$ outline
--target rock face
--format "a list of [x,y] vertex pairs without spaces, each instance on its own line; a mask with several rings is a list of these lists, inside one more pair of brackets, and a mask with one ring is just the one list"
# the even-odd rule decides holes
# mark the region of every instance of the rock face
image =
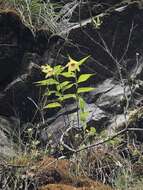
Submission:
[[[24,79],[20,78],[16,80],[20,73],[22,68],[23,68],[22,64],[22,60],[24,56],[24,54],[28,51],[32,51],[33,41],[34,43],[34,38],[32,34],[29,29],[25,27],[16,12],[1,12],[0,15],[0,23],[1,27],[0,38],[0,85],[1,92],[0,105],[0,114],[3,115],[8,115],[6,116],[14,115],[14,102],[23,102],[22,98],[24,93],[28,87],[29,86],[25,84]],[[28,67],[28,60],[25,66],[27,69]],[[21,94],[20,97],[22,99],[19,99],[19,94]],[[15,80],[17,81],[13,82],[11,82]],[[24,68],[23,71],[24,73]],[[16,106],[15,107],[17,110]],[[21,108],[23,107],[22,105]]]
[[[94,25],[90,24],[74,30],[71,30],[69,37],[74,45],[74,47],[67,48],[70,55],[76,58],[91,55],[91,59],[89,61],[88,65],[85,65],[85,72],[87,72],[87,68],[90,72],[96,72],[95,82],[99,82],[109,77],[118,77],[117,62],[119,61],[122,66],[123,64],[123,70],[125,73],[125,69],[130,70],[135,62],[136,56],[136,52],[142,54],[143,45],[141,40],[142,36],[142,20],[141,20],[143,12],[141,8],[140,11],[138,8],[133,6],[128,8],[121,12],[114,11],[108,16],[100,19],[104,21],[98,30]],[[136,26],[136,28],[133,27]]]
[[15,13],[17,12],[1,12],[0,15],[0,23],[1,27],[0,38],[0,64],[1,70],[0,81],[2,85],[8,82],[14,78],[18,71],[21,65],[20,64],[25,51],[31,51],[32,47],[33,39],[33,37],[30,31],[22,23],[19,16]]
[[[103,23],[98,30],[92,23],[80,28],[73,30],[69,33],[69,41],[67,41],[58,36],[51,36],[49,39],[49,34],[45,35],[44,30],[37,31],[34,37],[32,33],[21,21],[19,16],[14,12],[1,12],[0,15],[0,76],[0,116],[15,117],[21,120],[21,124],[28,122],[35,123],[41,126],[42,116],[45,117],[45,122],[42,128],[45,132],[41,132],[41,138],[44,143],[48,140],[47,136],[50,133],[56,134],[56,140],[58,144],[60,137],[65,129],[63,120],[62,119],[63,112],[56,112],[56,120],[48,122],[50,117],[55,116],[55,112],[41,112],[41,101],[43,92],[40,88],[35,86],[34,82],[41,80],[43,76],[39,69],[42,64],[49,63],[50,65],[63,64],[67,61],[67,54],[68,54],[77,60],[91,54],[89,62],[82,67],[81,72],[96,73],[95,77],[88,81],[89,86],[95,86],[96,90],[86,95],[83,95],[90,113],[86,124],[96,128],[97,132],[99,132],[104,128],[114,128],[116,119],[121,125],[124,120],[124,115],[128,110],[130,108],[136,106],[142,106],[143,82],[142,50],[143,48],[142,38],[143,34],[143,23],[142,18],[143,14],[143,10],[136,7],[138,6],[130,6],[124,11],[117,11],[109,12],[109,15],[103,18]],[[1,132],[1,137],[7,141],[5,133]],[[68,105],[68,112],[70,108]]]
[[[42,79],[42,75],[40,71],[40,65],[48,62],[49,63],[53,64],[54,60],[53,59],[53,52],[50,53],[49,51],[55,51],[51,48],[56,47],[59,37],[53,37],[48,46],[48,41],[49,35],[45,35],[45,31],[37,31],[35,38],[31,31],[24,25],[19,17],[16,12],[0,12],[0,23],[1,27],[0,36],[0,68],[1,66],[0,75],[0,115],[11,116],[15,116],[21,118],[21,120],[25,122],[32,121],[36,120],[36,118],[40,118],[39,114],[40,114],[36,107],[40,102],[42,91],[33,83]],[[61,44],[58,45],[61,46]]]
[[[32,65],[40,64],[40,60],[37,54],[32,54],[34,42],[34,37],[30,30],[22,24],[20,17],[14,12],[0,12],[0,23],[1,27],[0,36],[0,87],[1,90],[0,94],[0,114],[7,116],[16,116],[16,115],[24,120],[32,119],[35,111],[31,111],[35,109],[33,103],[27,97],[33,99],[33,96],[36,97],[36,87],[32,84],[39,79],[40,73],[38,69]],[[23,114],[27,112],[25,111],[28,110],[26,115]]]

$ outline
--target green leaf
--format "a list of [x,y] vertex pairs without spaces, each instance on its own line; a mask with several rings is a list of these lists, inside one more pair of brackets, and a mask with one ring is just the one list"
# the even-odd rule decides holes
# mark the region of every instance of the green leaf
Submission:
[[57,84],[57,89],[58,91],[62,89],[70,83],[70,81],[65,81],[63,82],[58,85]]
[[79,99],[79,107],[83,112],[85,107],[85,102],[83,98],[81,97],[79,97],[78,101]]
[[85,123],[86,121],[87,116],[88,118],[89,112],[80,112],[80,120]]
[[63,72],[59,75],[61,75],[67,78],[75,77],[74,73],[72,72]]
[[50,85],[59,84],[59,82],[52,78],[48,79],[36,82],[37,85],[40,86],[45,86]]
[[60,65],[58,65],[54,67],[54,71],[56,75],[58,75],[65,69]]
[[91,126],[89,133],[89,135],[94,136],[96,133],[96,128],[92,127]]
[[74,94],[67,94],[59,98],[60,101],[64,101],[64,100],[72,98],[76,99],[76,95]]
[[95,90],[95,88],[91,87],[80,87],[82,88],[78,88],[77,92],[78,94],[88,92]]
[[82,59],[78,62],[79,64],[79,66],[86,62],[86,60],[91,56],[88,56]]
[[50,90],[52,91],[48,91],[43,94],[45,96],[50,96],[51,94],[55,94],[57,92],[54,90]]
[[62,96],[62,93],[61,93],[57,91],[56,91],[55,95],[59,97]]
[[63,86],[63,90],[62,88],[63,92],[69,89],[75,85],[75,83],[71,83],[73,84],[70,84],[64,87]]
[[80,83],[86,81],[92,76],[94,75],[92,74],[84,74],[80,75],[77,82]]
[[49,108],[54,108],[61,107],[61,104],[57,102],[53,102],[55,103],[50,103],[44,107],[44,109],[48,108],[51,109]]

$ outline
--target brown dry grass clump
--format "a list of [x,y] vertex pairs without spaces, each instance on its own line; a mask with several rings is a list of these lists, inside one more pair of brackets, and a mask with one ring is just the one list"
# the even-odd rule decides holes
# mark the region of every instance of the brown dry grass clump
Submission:
[[57,160],[53,158],[46,157],[36,164],[36,167],[33,167],[33,171],[30,172],[30,175],[33,175],[40,187],[39,190],[84,190],[112,190],[112,188],[99,182],[96,182],[86,177],[82,177],[78,176],[78,177],[71,176],[69,170],[70,166],[70,162],[67,160]]
[[39,190],[110,190],[112,189],[104,185],[100,184],[96,183],[98,184],[94,183],[94,184],[90,184],[92,185],[88,187],[77,187],[77,188],[73,186],[69,185],[59,184],[51,184],[44,187]]

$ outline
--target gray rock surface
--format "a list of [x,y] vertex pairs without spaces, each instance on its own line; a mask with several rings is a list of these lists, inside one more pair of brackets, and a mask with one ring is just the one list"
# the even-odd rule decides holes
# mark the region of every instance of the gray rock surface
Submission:
[[[87,120],[87,126],[96,128],[97,133],[99,133],[105,129],[106,129],[108,136],[113,135],[117,129],[118,130],[124,128],[128,120],[128,112],[131,107],[136,106],[133,104],[138,102],[132,102],[132,98],[131,97],[135,95],[137,91],[141,90],[142,89],[142,85],[138,85],[138,87],[135,85],[128,86],[130,85],[126,82],[123,87],[123,85],[119,82],[116,81],[113,78],[107,79],[98,85],[96,86],[95,91],[93,91],[89,93],[85,96],[85,99],[88,100],[86,104],[86,111],[90,111]],[[66,131],[69,126],[70,128],[67,118],[64,120],[63,115],[59,115],[55,121],[50,124],[47,128],[46,132],[49,134],[51,133],[53,137],[53,142],[55,142],[59,145],[61,135]],[[74,122],[71,124],[78,128],[77,123],[77,117],[76,113],[70,113],[69,116],[69,120]],[[139,101],[142,97],[142,93],[141,92],[138,96]],[[68,105],[68,109],[70,110],[70,105]],[[69,112],[64,112],[64,116],[65,114]],[[140,72],[142,72],[142,69],[140,69]],[[66,124],[65,126],[65,121],[66,119]],[[139,77],[139,72],[138,75]]]
[[15,118],[9,118],[1,116],[0,117],[0,158],[6,158],[15,156],[16,154],[15,143],[14,145],[15,136],[13,135],[18,135],[17,132],[18,127],[19,123],[19,121]]
[[5,158],[12,157],[16,155],[15,150],[14,152],[13,142],[10,140],[9,139],[5,134],[4,132],[0,130],[0,158],[3,158],[1,157]]

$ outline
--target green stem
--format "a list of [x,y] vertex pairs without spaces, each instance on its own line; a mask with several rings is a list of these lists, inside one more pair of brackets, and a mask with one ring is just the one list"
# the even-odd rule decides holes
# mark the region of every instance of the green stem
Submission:
[[77,74],[75,70],[75,78],[76,92],[76,98],[77,112],[77,119],[78,127],[80,127],[80,123],[79,110],[79,97],[77,92],[78,90],[78,85],[77,78]]
[[[60,87],[60,91],[57,87],[57,86],[56,84],[56,89],[60,95],[60,98],[63,98],[61,97],[65,94],[64,93],[60,85],[59,77],[57,76],[59,75],[55,75],[55,79],[59,84],[58,84]],[[60,102],[62,106],[65,110],[67,113],[67,109],[66,106],[62,104],[62,101],[60,101]],[[66,120],[66,118],[64,114],[63,116],[65,127],[67,125]],[[69,126],[70,125],[70,121],[69,116],[70,115],[66,114],[68,122]]]

